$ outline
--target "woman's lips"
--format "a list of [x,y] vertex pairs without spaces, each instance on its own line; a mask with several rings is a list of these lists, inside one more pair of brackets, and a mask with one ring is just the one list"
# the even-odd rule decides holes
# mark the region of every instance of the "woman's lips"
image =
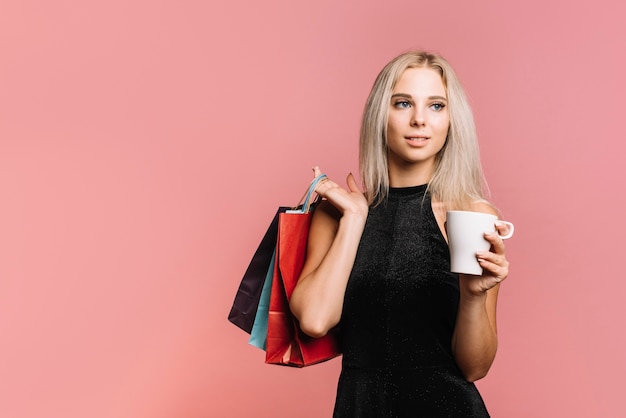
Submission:
[[423,136],[415,136],[413,137],[405,137],[405,138],[409,144],[419,146],[425,145],[429,139],[429,137]]

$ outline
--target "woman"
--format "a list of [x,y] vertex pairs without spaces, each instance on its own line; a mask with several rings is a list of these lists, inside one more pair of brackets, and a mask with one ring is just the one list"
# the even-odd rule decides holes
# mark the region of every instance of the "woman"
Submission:
[[[476,417],[488,416],[483,400],[472,382],[485,376],[494,359],[497,345],[496,305],[499,283],[508,276],[508,265],[502,240],[497,234],[485,234],[485,239],[491,243],[491,250],[476,255],[485,273],[480,276],[451,274],[445,227],[447,210],[471,210],[499,215],[497,211],[483,196],[484,184],[472,114],[461,85],[449,64],[439,55],[422,52],[409,52],[396,57],[379,73],[366,104],[360,136],[360,169],[366,193],[361,193],[352,175],[347,176],[347,190],[329,180],[320,184],[315,191],[325,199],[317,208],[312,221],[305,265],[289,305],[305,333],[318,338],[340,324],[343,356],[334,417],[360,417],[441,416]],[[509,227],[496,221],[497,231],[504,235]]]

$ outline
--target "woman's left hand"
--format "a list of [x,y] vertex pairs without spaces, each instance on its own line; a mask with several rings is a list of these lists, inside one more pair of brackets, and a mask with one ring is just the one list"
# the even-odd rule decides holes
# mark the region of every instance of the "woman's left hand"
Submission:
[[465,278],[464,283],[470,293],[478,296],[483,294],[506,279],[509,273],[509,261],[506,259],[504,243],[498,234],[505,235],[509,233],[509,226],[504,223],[496,221],[496,225],[497,233],[493,232],[485,233],[484,237],[491,245],[490,251],[485,251],[477,252],[476,256],[479,263],[483,269],[483,274],[479,276],[460,274]]

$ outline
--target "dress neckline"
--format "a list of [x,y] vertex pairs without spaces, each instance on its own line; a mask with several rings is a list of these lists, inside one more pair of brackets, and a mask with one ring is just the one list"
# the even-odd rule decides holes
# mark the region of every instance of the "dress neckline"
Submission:
[[389,187],[389,197],[397,197],[410,196],[414,195],[423,194],[426,190],[429,184],[423,184],[423,185],[403,187]]

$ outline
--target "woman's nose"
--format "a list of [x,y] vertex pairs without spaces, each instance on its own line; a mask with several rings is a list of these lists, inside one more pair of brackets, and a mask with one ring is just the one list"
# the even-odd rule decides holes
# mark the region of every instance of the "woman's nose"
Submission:
[[422,112],[418,110],[415,110],[412,117],[411,121],[411,125],[414,126],[423,126],[425,125],[425,121],[424,116]]

